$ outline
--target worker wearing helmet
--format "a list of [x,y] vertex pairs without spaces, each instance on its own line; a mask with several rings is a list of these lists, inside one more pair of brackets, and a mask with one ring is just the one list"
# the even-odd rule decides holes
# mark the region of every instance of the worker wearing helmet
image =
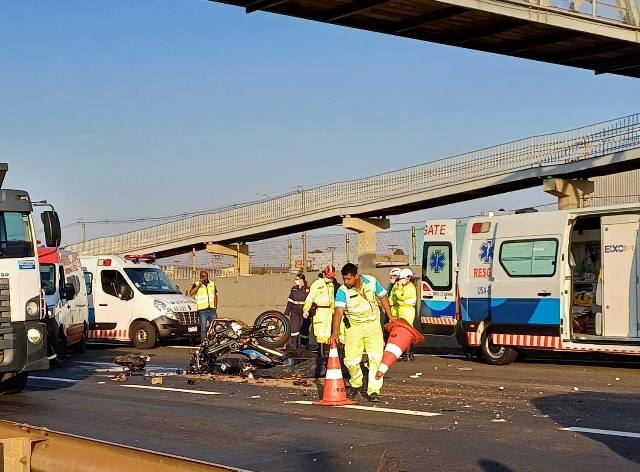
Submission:
[[311,286],[303,307],[303,317],[308,319],[310,311],[314,305],[316,309],[312,322],[313,332],[319,347],[320,354],[324,355],[326,350],[325,348],[331,335],[331,326],[332,318],[335,307],[335,301],[334,282],[336,274],[335,266],[328,266],[323,269],[320,278],[313,282]]
[[392,310],[395,317],[403,319],[413,326],[416,317],[417,291],[413,281],[413,272],[407,268],[400,271],[398,280],[393,289],[390,298],[392,305]]
[[342,269],[343,284],[336,294],[332,333],[329,343],[338,343],[342,322],[345,315],[350,324],[346,329],[344,363],[350,374],[350,386],[346,394],[351,398],[355,398],[364,382],[364,376],[360,365],[362,361],[363,354],[367,352],[369,373],[367,392],[369,401],[374,402],[380,401],[380,393],[383,383],[383,378],[377,379],[376,374],[383,358],[384,344],[378,302],[379,300],[387,316],[393,321],[391,309],[385,288],[373,276],[358,274],[357,266],[348,262]]

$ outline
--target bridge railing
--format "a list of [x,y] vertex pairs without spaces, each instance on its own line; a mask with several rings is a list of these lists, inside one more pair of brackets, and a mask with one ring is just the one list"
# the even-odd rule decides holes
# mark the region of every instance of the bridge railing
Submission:
[[525,3],[533,4],[547,8],[556,8],[578,16],[588,16],[599,19],[609,21],[626,24],[632,26],[640,27],[640,20],[639,16],[640,6],[640,0],[525,0]]
[[181,241],[198,238],[204,241],[215,241],[217,236],[240,230],[257,229],[261,226],[320,214],[329,210],[340,210],[412,195],[435,189],[451,188],[454,193],[456,185],[494,176],[505,175],[526,169],[579,161],[630,149],[640,147],[640,113],[572,130],[527,138],[371,177],[334,183],[309,189],[305,189],[268,199],[229,207],[209,213],[183,219],[115,236],[95,239],[69,247],[83,254],[122,254],[150,250],[163,244],[179,245]]

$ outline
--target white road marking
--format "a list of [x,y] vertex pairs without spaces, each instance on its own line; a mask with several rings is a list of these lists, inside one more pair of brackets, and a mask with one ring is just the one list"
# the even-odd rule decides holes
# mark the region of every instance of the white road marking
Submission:
[[453,354],[414,354],[414,357],[436,357],[445,358],[460,359],[464,359],[467,357],[463,355]]
[[[395,409],[379,407],[373,407],[357,405],[344,405],[335,407],[336,408],[342,408],[359,410],[372,411],[386,413],[391,413],[415,416],[432,417],[437,416],[441,416],[441,413],[436,413],[420,411],[409,410]],[[315,403],[311,401],[287,401],[286,404],[312,405]]]
[[640,439],[640,433],[636,433],[630,432],[609,430],[595,429],[575,427],[571,427],[567,428],[560,428],[560,430],[565,431],[578,432],[583,433],[604,435],[625,437],[634,438]]
[[170,391],[186,393],[206,395],[222,395],[222,393],[218,392],[199,390],[193,390],[176,388],[164,387],[159,387],[143,385],[120,385],[121,387],[130,388],[146,389],[151,390]]
[[80,380],[71,379],[59,378],[51,377],[35,376],[31,376],[27,378],[29,379],[27,380],[39,380],[52,381],[68,383],[76,383],[80,381]]
[[170,345],[172,346],[167,346],[167,347],[175,349],[187,349],[196,350],[200,347],[196,346],[185,346],[175,345],[177,346]]

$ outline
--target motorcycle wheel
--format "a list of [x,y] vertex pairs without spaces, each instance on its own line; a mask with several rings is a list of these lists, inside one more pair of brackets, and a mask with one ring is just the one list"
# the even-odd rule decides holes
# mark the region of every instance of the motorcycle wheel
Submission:
[[282,313],[275,310],[270,310],[259,315],[254,322],[254,328],[266,328],[273,325],[276,329],[269,330],[270,336],[268,337],[257,338],[257,342],[262,346],[268,348],[280,348],[286,345],[290,337],[291,329],[289,319]]

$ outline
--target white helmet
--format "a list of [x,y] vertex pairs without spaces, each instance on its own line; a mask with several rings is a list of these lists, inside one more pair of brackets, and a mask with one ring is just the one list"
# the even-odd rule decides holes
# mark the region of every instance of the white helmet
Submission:
[[401,271],[401,269],[397,268],[392,268],[389,275],[392,276],[396,277],[400,277]]
[[414,276],[413,271],[412,273],[411,269],[405,268],[400,271],[399,276],[400,279],[404,279],[411,280]]

